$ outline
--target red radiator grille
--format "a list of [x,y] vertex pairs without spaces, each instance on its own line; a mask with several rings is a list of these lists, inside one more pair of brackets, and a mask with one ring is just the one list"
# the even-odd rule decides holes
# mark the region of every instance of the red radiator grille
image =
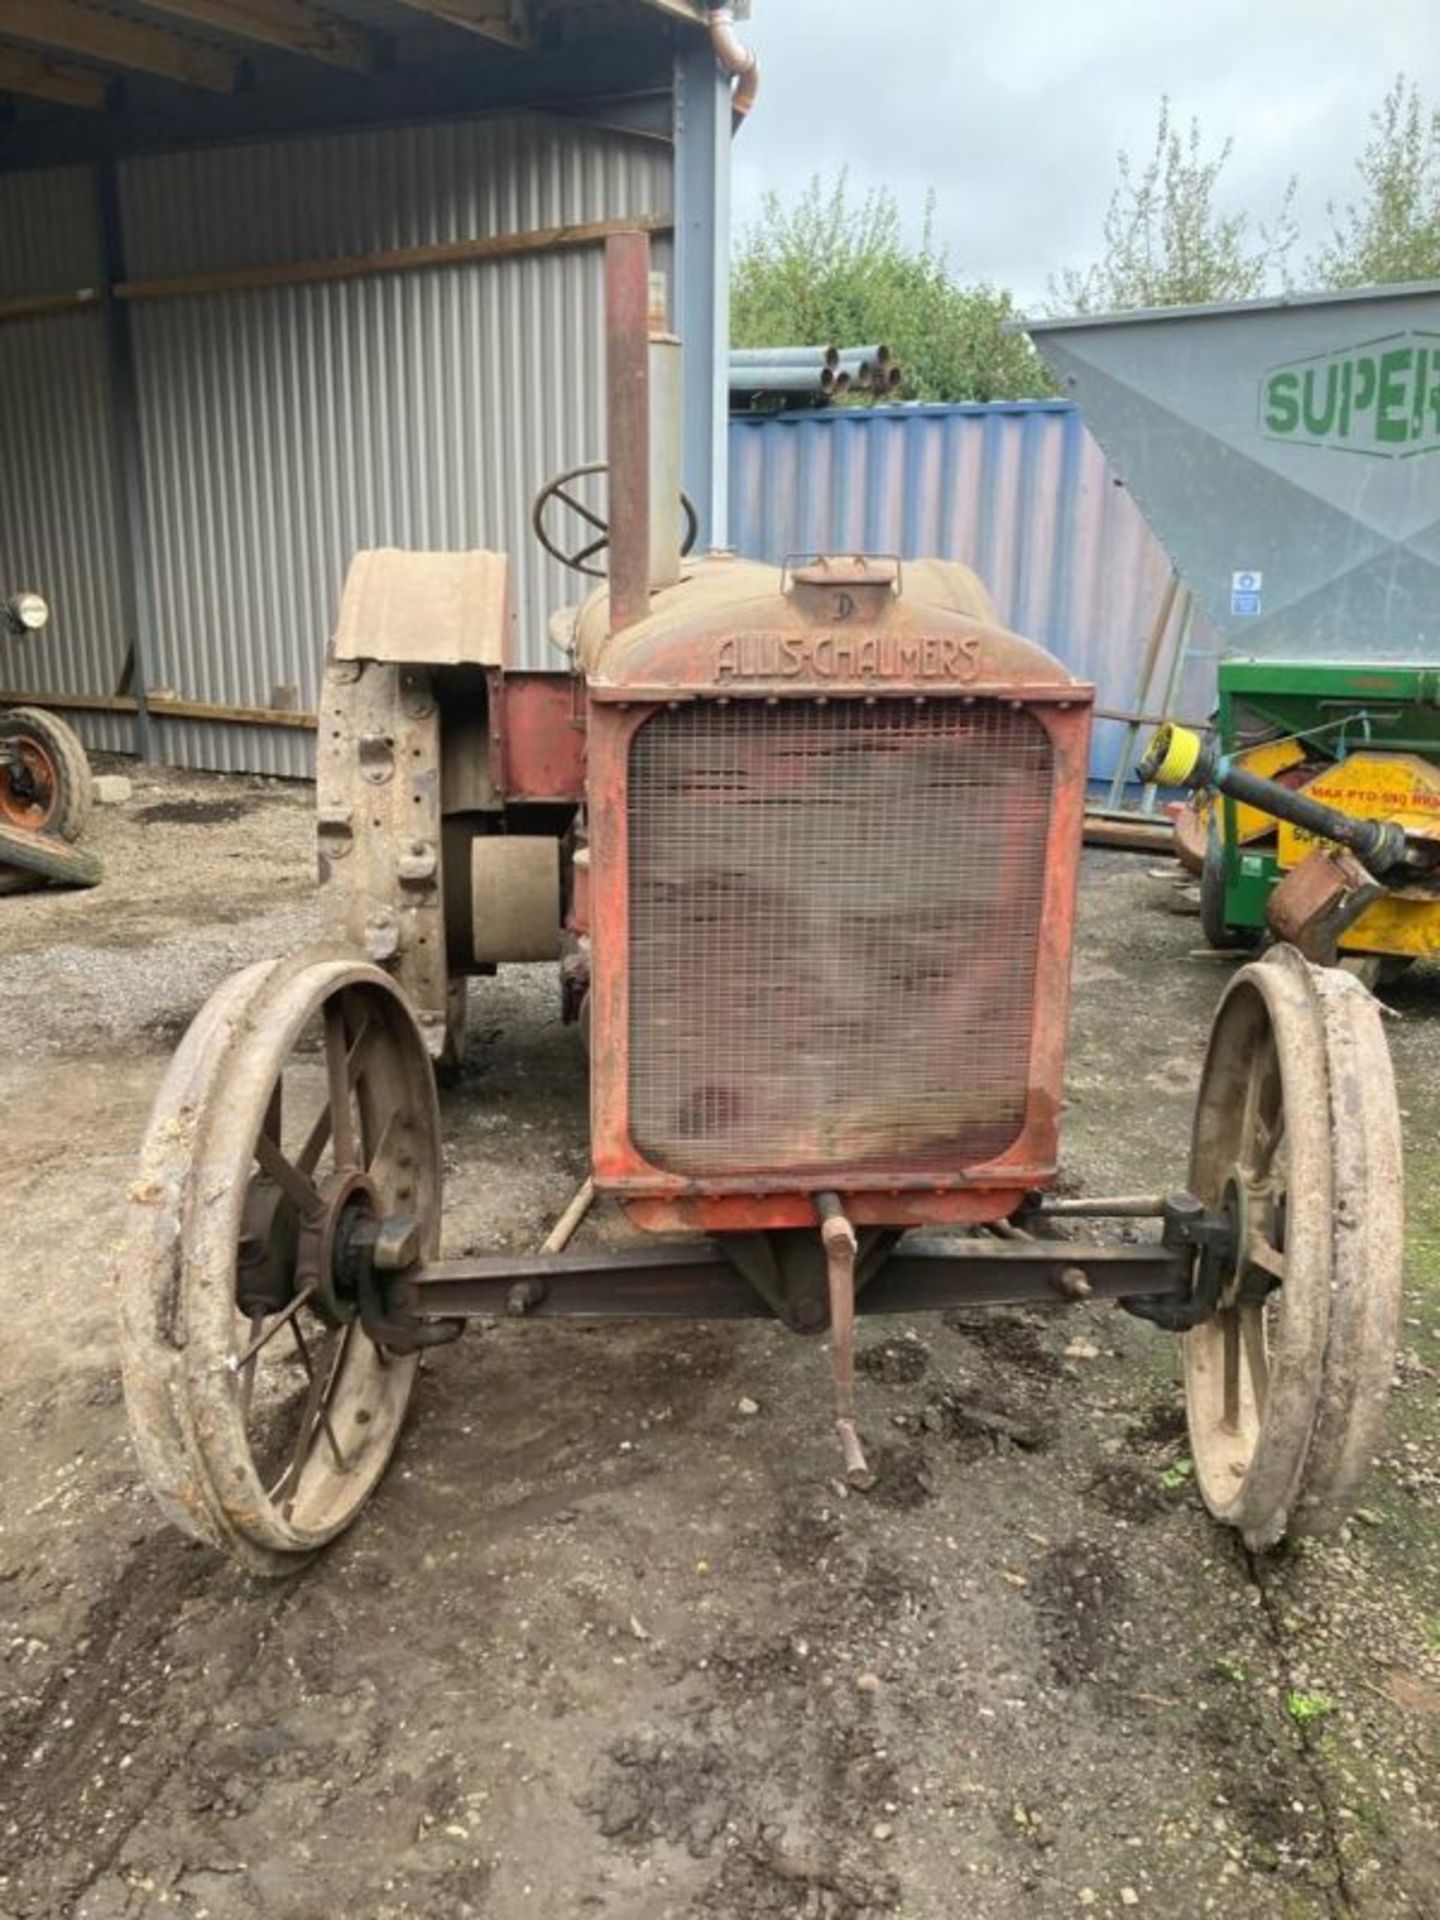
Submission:
[[652,1164],[691,1176],[890,1165],[955,1166],[994,1158],[1019,1135],[1026,1105],[1035,970],[1052,787],[1052,746],[1034,715],[994,703],[913,702],[700,706],[656,714],[637,731],[630,764],[630,1105],[633,1142]]

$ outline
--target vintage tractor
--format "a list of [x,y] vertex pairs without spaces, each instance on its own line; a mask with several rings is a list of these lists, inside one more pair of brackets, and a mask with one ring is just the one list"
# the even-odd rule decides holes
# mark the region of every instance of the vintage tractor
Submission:
[[[75,847],[89,815],[92,777],[84,747],[71,728],[54,716],[33,707],[0,708],[0,891],[16,891],[46,882],[89,886],[100,879],[100,866],[94,856]],[[49,605],[39,593],[17,590],[0,599],[0,636],[19,640],[44,630],[50,619]]]
[[[1181,1337],[1193,1455],[1204,1501],[1256,1545],[1335,1523],[1377,1444],[1396,1343],[1402,1218],[1400,1129],[1387,1051],[1369,994],[1282,946],[1235,974],[1217,1012],[1198,1098],[1187,1190],[1138,1198],[1053,1199],[1092,689],[997,621],[983,587],[963,567],[871,557],[800,558],[779,570],[716,553],[682,562],[675,451],[675,341],[653,336],[646,241],[626,234],[608,242],[609,523],[564,477],[541,496],[538,523],[580,499],[584,564],[609,547],[609,579],[561,629],[572,661],[555,674],[512,669],[504,556],[367,553],[353,563],[325,676],[319,716],[318,838],[333,945],[254,966],[225,982],[196,1017],[162,1082],[131,1191],[119,1276],[127,1402],[143,1468],[169,1517],[262,1573],[289,1569],[353,1520],[395,1447],[421,1351],[454,1338],[468,1317],[773,1317],[797,1332],[830,1332],[836,1436],[851,1484],[871,1484],[854,1399],[855,1314],[1110,1299]],[[589,1036],[593,1181],[643,1231],[630,1246],[444,1259],[435,1064],[458,1047],[467,977],[542,957],[557,962],[562,1010]],[[1085,1217],[1148,1222],[1145,1239],[1086,1237]]]

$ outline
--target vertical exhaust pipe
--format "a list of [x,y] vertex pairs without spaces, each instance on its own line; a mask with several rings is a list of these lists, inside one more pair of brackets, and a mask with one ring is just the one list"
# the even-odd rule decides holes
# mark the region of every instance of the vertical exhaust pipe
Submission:
[[606,242],[605,267],[607,363],[607,455],[609,470],[609,552],[610,632],[615,633],[642,620],[648,612],[651,562],[650,368],[650,252],[648,234],[638,231],[611,235]]
[[667,330],[667,291],[664,275],[650,273],[650,241],[643,231],[610,236],[606,244],[607,371],[607,457],[609,468],[610,631],[616,632],[646,617],[651,592],[680,580],[681,433],[683,401],[681,342]]

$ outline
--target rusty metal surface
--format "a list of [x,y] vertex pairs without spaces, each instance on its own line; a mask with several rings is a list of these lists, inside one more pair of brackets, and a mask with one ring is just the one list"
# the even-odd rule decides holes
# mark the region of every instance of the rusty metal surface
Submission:
[[387,970],[404,991],[434,1056],[444,1051],[447,1030],[448,988],[440,766],[440,712],[428,672],[375,661],[342,660],[329,663],[324,674],[317,739],[317,834],[322,908],[330,935]]
[[1275,939],[1293,944],[1307,959],[1321,965],[1334,965],[1339,937],[1384,892],[1383,888],[1352,854],[1338,848],[1317,847],[1279,880],[1266,902],[1266,920]]
[[611,627],[617,631],[642,620],[649,608],[651,552],[649,371],[650,247],[646,233],[612,235],[605,248],[607,443],[609,474],[609,591]]
[[489,707],[494,720],[492,742],[500,790],[508,802],[579,801],[584,796],[586,719],[583,693],[572,673],[561,671],[545,673],[508,672],[490,676]]
[[1238,1529],[1253,1551],[1272,1545],[1284,1534],[1296,1500],[1320,1397],[1329,1323],[1334,1254],[1334,1177],[1324,1020],[1313,968],[1292,948],[1281,945],[1232,976],[1216,1012],[1196,1104],[1189,1188],[1209,1209],[1229,1208],[1235,1217],[1240,1258],[1224,1283],[1217,1315],[1185,1336],[1182,1344],[1190,1441],[1198,1488],[1214,1517]]
[[[418,1227],[421,1254],[437,1252],[440,1205],[439,1119],[433,1082],[411,1015],[387,977],[351,957],[316,950],[248,969],[223,983],[193,1022],[157,1094],[130,1197],[117,1271],[126,1402],[143,1470],[168,1517],[188,1533],[229,1550],[254,1572],[280,1572],[349,1524],[383,1471],[400,1428],[414,1372],[413,1361],[384,1356],[342,1328],[305,1368],[310,1382],[299,1430],[281,1434],[292,1468],[272,1481],[256,1439],[252,1362],[259,1352],[253,1323],[248,1341],[236,1316],[257,1174],[273,1166],[306,1213],[325,1211],[327,1194],[364,1181],[388,1214],[403,1207]],[[324,1105],[319,1116],[279,1092],[300,1041],[324,1015]],[[276,1332],[299,1317],[295,1302],[262,1316]]]
[[[585,607],[578,627],[590,692],[587,786],[593,867],[592,1154],[600,1187],[621,1196],[642,1225],[737,1229],[814,1224],[814,1191],[838,1190],[858,1223],[907,1225],[940,1218],[994,1219],[1014,1210],[1016,1192],[1054,1179],[1091,695],[1038,646],[957,609],[943,579],[911,596],[904,577],[787,584],[781,570],[710,557],[689,567],[680,586],[657,595],[644,622],[606,638],[603,595]],[[1001,1120],[960,1112],[967,1092],[943,1091],[928,1056],[914,1085],[886,1059],[895,1043],[913,1065],[923,1044],[894,1018],[877,940],[855,944],[866,910],[855,875],[874,922],[882,911],[906,913],[919,970],[906,988],[945,1048],[982,1002],[1005,1009],[1005,971],[1020,978],[1033,1019],[1010,1059],[1023,1117],[1005,1145]],[[930,979],[918,950],[927,911],[957,928],[963,895],[1019,858],[1017,836],[1029,838],[1018,872],[1040,875],[1012,952],[955,955]],[[637,984],[651,963],[633,943],[632,889],[651,884],[640,862],[660,853],[673,864],[660,877],[689,915],[688,941],[657,896],[640,936],[672,944],[647,977],[673,1003],[652,1019]],[[830,1059],[865,1054],[845,1116],[815,1119],[835,1103],[803,1085],[802,1026]],[[767,1124],[726,1120],[729,1041],[736,1010],[759,1088],[746,1098]],[[994,821],[986,824],[957,747],[987,738],[996,726]],[[715,1007],[704,1045],[723,1072],[679,1070],[674,1035]],[[765,825],[786,811],[801,834],[809,802],[830,810],[829,825],[789,850]],[[1024,800],[1007,755],[1022,738],[1035,768],[1049,754],[1038,805]],[[671,1164],[657,1164],[631,1122],[634,1094],[652,1100],[637,1129]],[[965,852],[949,836],[957,796],[973,837]],[[667,845],[649,846],[651,803]],[[717,1136],[701,1157],[687,1128]],[[631,800],[632,776],[651,782],[644,803]],[[1003,917],[1003,887],[996,881],[988,911]],[[848,1164],[824,1156],[844,1149],[870,1158]],[[856,983],[834,979],[863,955]],[[940,1126],[925,1101],[950,1102]],[[685,835],[700,866],[683,870]],[[788,1121],[780,1109],[801,1095],[807,1100]],[[924,862],[923,888],[905,872]],[[850,944],[834,938],[849,914]]]
[[1321,1535],[1335,1531],[1350,1509],[1363,1478],[1381,1449],[1403,1308],[1404,1190],[1402,1125],[1392,1066],[1376,1000],[1359,982],[1338,971],[1328,970],[1313,977],[1324,1018],[1333,1150],[1334,1202],[1334,1262],[1328,1333],[1318,1408],[1290,1530]]
[[[406,1278],[402,1298],[407,1309],[426,1319],[510,1314],[516,1317],[639,1318],[774,1318],[773,1310],[713,1241],[691,1240],[545,1255],[498,1255],[425,1263]],[[1074,1303],[1063,1277],[1069,1270],[1084,1272],[1094,1300],[1181,1295],[1189,1285],[1189,1256],[1158,1245],[1088,1245],[1082,1241],[939,1240],[918,1236],[902,1243],[855,1298],[857,1315],[926,1312],[966,1305],[1049,1304],[1061,1308]]]
[[383,661],[414,666],[503,665],[510,641],[509,564],[506,554],[478,551],[460,553],[404,551],[386,548],[356,553],[348,570],[332,647],[334,659]]
[[1004,1152],[1023,1127],[1028,1093],[1035,970],[1054,759],[1046,730],[1027,712],[954,700],[910,703],[706,707],[656,714],[635,737],[630,787],[631,1125],[636,1148],[656,1165],[688,1175],[985,1162]]

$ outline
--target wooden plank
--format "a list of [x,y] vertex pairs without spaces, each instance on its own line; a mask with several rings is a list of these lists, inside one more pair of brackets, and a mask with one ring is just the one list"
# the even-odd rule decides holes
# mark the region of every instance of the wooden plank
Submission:
[[0,707],[20,706],[48,710],[91,712],[134,715],[139,704],[134,697],[67,693],[30,690],[0,690]]
[[290,709],[254,707],[217,702],[190,700],[169,692],[152,690],[146,696],[146,709],[153,718],[170,719],[188,719],[218,724],[233,724],[315,732],[318,719],[313,712]]
[[528,8],[514,0],[399,0],[408,8],[473,33],[513,51],[529,51],[537,44],[527,20]]
[[66,62],[50,60],[19,47],[0,47],[0,92],[31,97],[82,110],[102,111],[106,104],[110,82],[107,76],[95,70]]
[[355,71],[371,71],[379,64],[375,41],[358,27],[343,21],[304,0],[146,0],[151,8],[189,22]]
[[121,283],[114,290],[116,298],[132,301],[153,301],[339,281],[440,266],[484,262],[597,244],[617,232],[639,229],[652,233],[671,231],[670,217],[646,216],[596,222],[354,256],[346,256],[146,282]]
[[80,289],[52,295],[22,296],[0,300],[0,322],[24,320],[84,310],[101,305],[103,297],[99,289]]
[[[296,731],[316,731],[317,719],[313,712],[190,700],[163,689],[147,693],[145,707],[152,717],[223,724],[281,728]],[[120,695],[98,695],[29,690],[0,690],[0,706],[22,706],[52,710],[134,715],[140,705],[135,697]]]
[[110,13],[77,0],[0,0],[0,35],[49,49],[74,54],[217,92],[232,92],[236,83],[239,61],[215,46],[185,38],[166,29]]

